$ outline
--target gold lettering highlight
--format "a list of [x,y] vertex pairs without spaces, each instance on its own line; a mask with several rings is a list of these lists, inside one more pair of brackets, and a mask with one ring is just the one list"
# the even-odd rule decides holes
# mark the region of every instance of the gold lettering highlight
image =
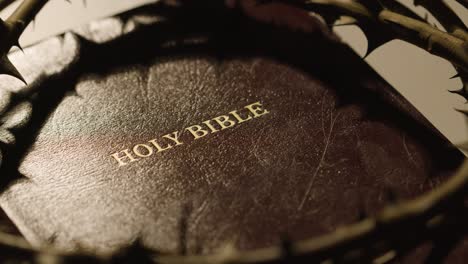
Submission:
[[207,135],[209,133],[208,131],[203,129],[200,125],[194,125],[187,128],[185,129],[187,130],[193,135],[194,139],[198,139],[203,137]]
[[[118,162],[119,166],[123,166],[128,164],[125,162],[124,161],[125,158],[129,159],[130,162],[133,162],[139,160],[135,158],[131,155],[129,149],[125,149],[125,150],[112,154],[111,156]],[[125,154],[123,155],[125,156],[118,155],[121,153]]]
[[269,113],[269,111],[265,109],[262,108],[262,104],[259,102],[257,102],[246,106],[245,108],[249,110],[254,116],[255,118]]
[[212,134],[229,128],[233,128],[241,124],[270,113],[259,101],[246,106],[240,110],[234,110],[225,115],[221,115],[194,125],[189,126],[180,131],[176,131],[148,141],[144,143],[137,144],[130,148],[114,153],[110,155],[117,164],[119,166],[124,166],[142,159],[151,157],[157,153],[163,152],[184,144],[184,141],[191,140],[197,140]]

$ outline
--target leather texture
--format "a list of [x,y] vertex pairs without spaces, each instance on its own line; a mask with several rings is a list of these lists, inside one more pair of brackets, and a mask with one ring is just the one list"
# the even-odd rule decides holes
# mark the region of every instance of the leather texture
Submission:
[[[106,46],[107,54],[102,48],[88,47],[83,39],[69,36],[61,50],[68,50],[57,63],[71,57],[92,56],[93,65],[78,74],[73,93],[67,94],[47,117],[21,161],[20,171],[26,178],[15,181],[1,196],[2,206],[28,240],[37,245],[48,243],[65,250],[80,248],[103,252],[117,249],[139,238],[147,246],[158,250],[174,252],[181,249],[182,236],[188,253],[207,253],[229,243],[240,249],[253,249],[279,243],[281,238],[302,239],[328,232],[357,220],[363,211],[371,215],[388,203],[389,188],[401,199],[414,197],[436,186],[450,174],[462,158],[409,104],[351,51],[327,39],[316,41],[319,35],[305,37],[301,34],[280,32],[274,37],[253,27],[237,36],[262,36],[248,48],[227,44],[190,51],[182,50],[154,56],[143,48],[137,33],[135,40]],[[184,140],[185,144],[119,168],[110,155],[120,151],[243,107],[258,100],[269,110],[269,114],[197,140]],[[110,39],[120,38],[121,20],[106,19],[78,32],[89,41],[105,43]],[[46,61],[45,51],[56,42],[52,40],[30,48],[27,52],[38,61]],[[122,63],[122,49],[145,57],[145,63]],[[65,88],[47,80],[40,85],[50,90]],[[183,139],[191,136],[184,132]]]

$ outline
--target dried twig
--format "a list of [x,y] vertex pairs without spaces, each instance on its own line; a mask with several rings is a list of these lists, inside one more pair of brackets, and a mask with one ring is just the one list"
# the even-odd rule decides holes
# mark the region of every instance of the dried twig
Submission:
[[[19,38],[28,24],[29,24],[48,1],[49,0],[24,0],[14,12],[8,17],[6,21],[0,21],[0,73],[11,75],[20,79],[25,83],[24,79],[15,67],[9,60],[7,54],[13,46],[21,47],[19,43]],[[5,0],[5,6],[12,2],[8,0]]]

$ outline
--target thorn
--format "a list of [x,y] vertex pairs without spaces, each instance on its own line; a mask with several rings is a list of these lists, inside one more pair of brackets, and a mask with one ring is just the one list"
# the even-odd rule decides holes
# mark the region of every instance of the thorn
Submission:
[[463,90],[465,89],[462,89],[458,90],[448,90],[448,92],[459,95],[463,97],[465,97],[467,95],[465,91]]
[[433,47],[432,35],[430,35],[426,38],[427,44],[427,51],[430,52],[432,51]]
[[19,43],[19,41],[15,41],[17,42],[12,45],[15,46],[20,49],[23,54],[24,54],[24,51],[22,47]]
[[23,77],[16,68],[11,62],[6,55],[4,55],[0,57],[0,74],[6,74],[17,78],[23,82],[24,84],[28,84],[27,83]]
[[454,108],[454,110],[463,114],[468,115],[468,109],[466,109]]
[[339,26],[353,25],[357,25],[357,20],[351,17],[344,16],[340,16],[339,18],[334,21],[335,22],[327,25],[330,27],[330,28],[334,26],[336,27]]
[[78,94],[78,93],[75,89],[71,89],[73,90],[70,90],[66,92],[66,96],[75,97],[81,98],[81,99],[83,98],[82,95]]
[[460,76],[459,72],[458,74],[457,72],[455,75],[449,78],[449,79],[453,79],[461,77]]
[[61,45],[63,46],[64,44],[65,38],[65,34],[59,34],[61,35],[57,35],[58,40],[59,40]]
[[83,5],[86,9],[87,5],[87,1],[85,0],[83,0]]

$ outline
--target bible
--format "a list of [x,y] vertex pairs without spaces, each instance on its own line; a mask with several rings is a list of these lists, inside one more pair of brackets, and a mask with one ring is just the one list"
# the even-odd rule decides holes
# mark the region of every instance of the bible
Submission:
[[18,52],[11,57],[26,72],[27,86],[9,77],[2,79],[0,90],[15,99],[2,116],[0,139],[5,146],[2,175],[9,174],[0,201],[2,207],[29,241],[36,246],[50,244],[62,250],[86,249],[98,252],[109,252],[137,241],[152,249],[165,252],[209,253],[228,243],[241,250],[260,248],[279,243],[283,237],[299,240],[323,234],[358,220],[362,211],[372,215],[387,204],[390,190],[401,198],[415,197],[443,182],[460,163],[463,157],[399,94],[348,48],[322,29],[314,19],[303,22],[306,31],[257,22],[231,10],[207,13],[179,14],[177,22],[151,14],[151,6],[94,22],[79,29],[37,44],[25,50],[27,60]]

